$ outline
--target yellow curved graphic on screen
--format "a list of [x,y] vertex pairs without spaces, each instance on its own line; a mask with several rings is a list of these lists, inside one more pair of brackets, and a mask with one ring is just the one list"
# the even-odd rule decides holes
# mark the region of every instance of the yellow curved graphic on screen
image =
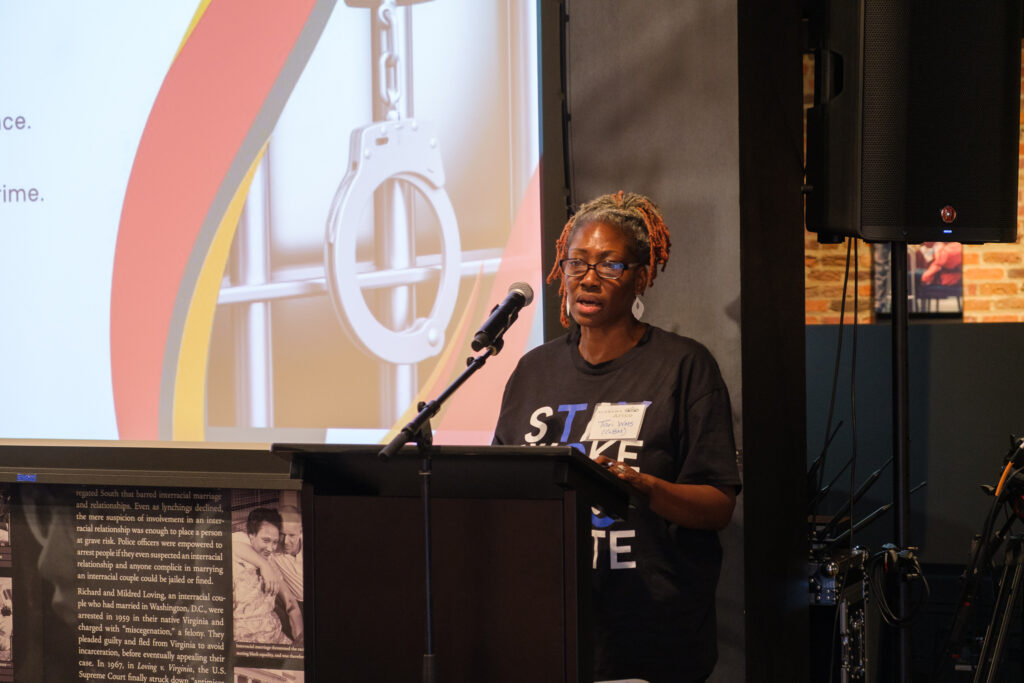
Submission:
[[212,0],[201,0],[190,22],[175,54],[175,59],[181,51],[185,44],[207,9]]

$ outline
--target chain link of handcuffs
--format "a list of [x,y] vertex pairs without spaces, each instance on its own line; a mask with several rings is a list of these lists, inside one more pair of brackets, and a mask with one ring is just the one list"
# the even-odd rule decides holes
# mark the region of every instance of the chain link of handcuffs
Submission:
[[377,17],[384,28],[381,42],[382,50],[378,60],[378,66],[380,75],[378,96],[387,107],[386,120],[397,120],[402,117],[397,105],[402,98],[401,84],[399,70],[400,56],[395,47],[395,17],[396,7],[395,0],[383,0],[377,10]]
[[[461,250],[457,219],[446,191],[442,157],[433,125],[415,118],[403,118],[398,105],[404,97],[400,44],[403,39],[398,7],[417,3],[425,0],[347,0],[348,5],[372,9],[381,27],[376,57],[378,68],[377,95],[387,108],[384,119],[356,128],[351,135],[348,170],[335,195],[328,217],[325,256],[328,286],[333,305],[348,334],[365,352],[394,364],[416,363],[438,354],[443,347],[445,330],[453,314],[458,291]],[[381,324],[367,306],[356,277],[357,268],[355,227],[364,208],[372,203],[374,191],[389,180],[417,190],[433,210],[440,224],[442,243],[438,290],[429,314],[418,318],[405,330],[393,330]]]

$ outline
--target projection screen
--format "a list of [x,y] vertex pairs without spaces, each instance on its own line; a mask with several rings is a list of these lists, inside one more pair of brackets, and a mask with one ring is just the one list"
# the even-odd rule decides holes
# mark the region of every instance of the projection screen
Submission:
[[[40,438],[275,442],[383,442],[414,415],[417,401],[432,399],[464,369],[472,334],[513,282],[527,282],[540,294],[540,153],[536,3],[529,0],[404,2],[105,0],[77,3],[18,0],[0,4],[0,317],[0,433],[5,438]],[[488,443],[506,377],[522,352],[542,339],[538,300],[507,334],[505,348],[458,393],[433,423],[439,443]]]

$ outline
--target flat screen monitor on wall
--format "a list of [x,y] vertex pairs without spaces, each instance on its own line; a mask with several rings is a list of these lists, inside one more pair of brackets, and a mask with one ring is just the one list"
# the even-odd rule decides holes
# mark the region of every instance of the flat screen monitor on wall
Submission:
[[[540,295],[541,151],[537,3],[528,0],[399,2],[298,0],[280,3],[101,0],[84,6],[23,1],[0,5],[0,108],[0,314],[0,437],[9,438],[254,441],[379,442],[410,419],[417,401],[433,398],[464,368],[473,333],[513,282],[527,282]],[[505,348],[452,399],[433,425],[443,443],[488,443],[505,379],[520,354],[543,338],[539,299],[505,336]]]

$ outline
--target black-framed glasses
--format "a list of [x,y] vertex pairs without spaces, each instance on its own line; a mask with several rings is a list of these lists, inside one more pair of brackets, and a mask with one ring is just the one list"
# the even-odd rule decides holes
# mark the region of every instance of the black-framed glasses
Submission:
[[559,266],[564,275],[568,277],[583,277],[592,267],[599,277],[606,279],[619,279],[628,268],[639,265],[638,263],[626,263],[607,260],[592,264],[576,258],[569,258],[559,261]]

